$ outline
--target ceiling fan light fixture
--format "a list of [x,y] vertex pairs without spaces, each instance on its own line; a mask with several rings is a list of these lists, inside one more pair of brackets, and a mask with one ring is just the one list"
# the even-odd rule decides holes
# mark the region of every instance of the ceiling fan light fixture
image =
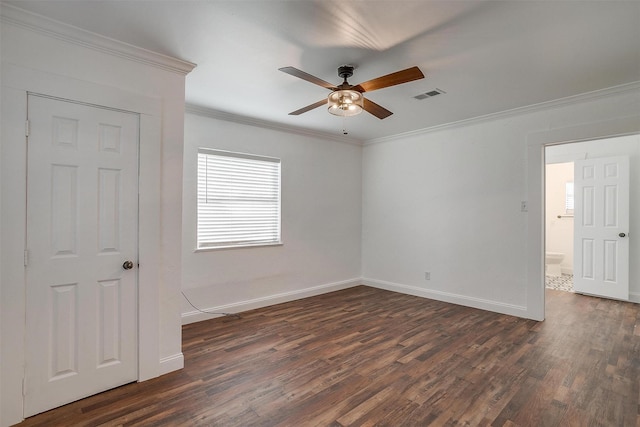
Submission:
[[364,97],[360,92],[353,90],[337,90],[328,95],[328,111],[332,114],[339,116],[353,116],[361,113],[363,110]]

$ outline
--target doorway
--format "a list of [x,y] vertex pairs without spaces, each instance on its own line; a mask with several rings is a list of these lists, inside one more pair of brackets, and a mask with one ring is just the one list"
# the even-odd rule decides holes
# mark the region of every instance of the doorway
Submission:
[[623,300],[640,301],[638,291],[629,279],[638,275],[637,267],[628,263],[638,251],[638,243],[632,240],[630,230],[638,226],[635,220],[639,200],[637,180],[638,166],[640,159],[640,135],[629,136],[545,146],[545,288]]
[[546,153],[545,178],[545,288],[570,292],[574,292],[573,279],[574,199],[574,162],[554,156],[554,147],[550,147]]

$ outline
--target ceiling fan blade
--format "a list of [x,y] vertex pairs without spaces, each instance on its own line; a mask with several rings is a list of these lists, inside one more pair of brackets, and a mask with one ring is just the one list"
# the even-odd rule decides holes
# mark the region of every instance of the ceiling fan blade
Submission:
[[306,112],[327,104],[327,99],[323,99],[323,100],[317,102],[309,105],[298,110],[289,113],[289,115],[299,115]]
[[283,72],[302,79],[315,84],[326,88],[331,90],[335,90],[338,88],[332,84],[314,76],[298,69],[294,67],[289,66],[289,67],[278,68],[280,69],[278,70]]
[[405,83],[424,78],[424,75],[420,69],[416,66],[396,72],[370,80],[353,87],[353,89],[362,92],[367,92]]
[[374,102],[364,98],[363,108],[368,112],[373,115],[380,119],[383,119],[393,114],[392,112],[379,105]]

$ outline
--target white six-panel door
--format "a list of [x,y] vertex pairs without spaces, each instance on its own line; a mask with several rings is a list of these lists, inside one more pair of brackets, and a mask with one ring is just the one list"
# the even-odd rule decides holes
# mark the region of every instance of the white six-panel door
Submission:
[[624,156],[575,161],[574,174],[575,189],[574,264],[574,287],[577,292],[623,300],[629,299],[629,158]]
[[[38,96],[30,95],[28,101],[29,136],[28,143],[27,232],[25,259],[27,315],[26,319],[25,416],[29,416],[137,379],[137,204],[139,115]],[[124,261],[131,261],[130,269],[123,268]]]

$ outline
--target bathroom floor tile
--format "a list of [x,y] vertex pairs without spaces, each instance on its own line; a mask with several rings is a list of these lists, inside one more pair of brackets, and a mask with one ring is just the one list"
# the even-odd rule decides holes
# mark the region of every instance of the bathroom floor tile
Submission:
[[560,275],[562,276],[545,276],[545,284],[546,288],[551,289],[565,291],[570,292],[574,292],[573,285],[573,275],[565,274]]

